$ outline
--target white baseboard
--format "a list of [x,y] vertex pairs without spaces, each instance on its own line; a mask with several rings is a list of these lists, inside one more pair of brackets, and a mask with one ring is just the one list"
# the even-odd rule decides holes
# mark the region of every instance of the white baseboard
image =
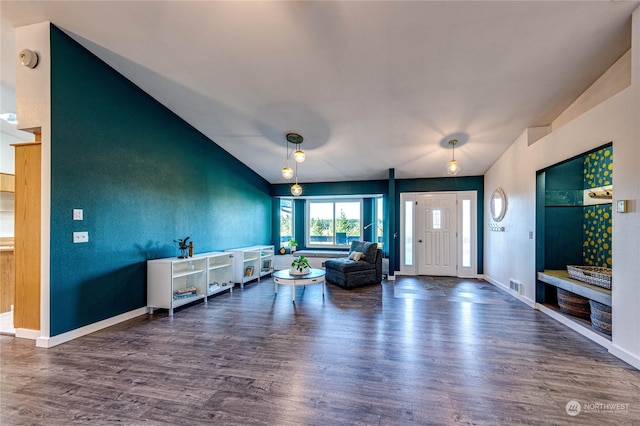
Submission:
[[27,339],[34,340],[38,339],[41,335],[41,334],[40,330],[35,330],[16,328],[15,331],[15,337],[19,338],[23,338]]
[[559,322],[607,349],[610,350],[612,343],[611,341],[597,333],[590,328],[588,328],[574,321],[562,314],[541,304],[537,303],[536,304],[535,308],[553,318]]
[[640,358],[632,354],[612,343],[609,348],[609,352],[613,355],[637,369],[640,370]]
[[504,291],[513,297],[532,308],[536,309],[536,303],[532,300],[523,296],[516,292],[512,290],[508,287],[486,275],[482,278],[498,288]]
[[120,323],[147,313],[147,307],[143,307],[135,310],[131,311],[82,327],[51,337],[40,337],[38,331],[38,336],[36,340],[36,347],[50,348],[83,336]]

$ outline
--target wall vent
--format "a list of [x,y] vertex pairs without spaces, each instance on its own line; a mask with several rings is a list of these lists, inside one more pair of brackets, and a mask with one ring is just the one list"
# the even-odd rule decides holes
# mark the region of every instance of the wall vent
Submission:
[[521,283],[513,279],[510,279],[509,284],[510,289],[514,291],[520,295],[524,295],[524,285]]

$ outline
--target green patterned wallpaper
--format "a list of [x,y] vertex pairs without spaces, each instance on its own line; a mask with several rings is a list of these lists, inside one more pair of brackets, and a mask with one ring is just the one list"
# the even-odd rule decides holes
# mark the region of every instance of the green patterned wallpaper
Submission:
[[583,248],[583,260],[585,265],[593,266],[608,267],[612,267],[612,250],[611,245],[612,223],[612,204],[600,204],[602,205],[588,206],[584,206],[584,214],[583,227],[584,231]]
[[597,188],[613,184],[613,164],[612,147],[607,147],[589,154],[584,157],[584,166],[583,170],[584,178],[584,189]]
[[[612,267],[612,203],[607,203],[583,207],[583,261],[585,265],[605,267]],[[584,189],[597,188],[613,184],[613,162],[612,147],[610,146],[584,156],[584,165],[583,169],[584,179]]]

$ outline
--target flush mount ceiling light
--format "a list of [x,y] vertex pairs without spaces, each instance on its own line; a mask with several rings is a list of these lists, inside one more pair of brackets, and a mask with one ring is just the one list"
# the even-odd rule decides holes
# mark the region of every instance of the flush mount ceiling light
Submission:
[[297,148],[293,155],[295,162],[295,184],[291,188],[291,192],[294,196],[298,196],[302,194],[302,187],[298,184],[297,177],[297,163],[305,161],[305,153],[299,148],[304,139],[300,134],[294,133],[289,133],[286,135],[287,145],[286,165],[282,170],[282,176],[287,180],[294,177],[294,170],[290,167],[288,162],[290,157],[289,150],[289,144],[297,145]]
[[455,146],[458,142],[459,141],[455,139],[451,139],[448,144],[452,146],[452,160],[451,160],[447,163],[446,170],[447,174],[452,175],[456,175],[461,170],[461,166],[460,165],[455,159]]

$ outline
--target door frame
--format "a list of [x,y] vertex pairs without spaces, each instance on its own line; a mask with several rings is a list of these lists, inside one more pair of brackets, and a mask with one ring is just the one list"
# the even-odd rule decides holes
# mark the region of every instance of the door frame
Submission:
[[[457,229],[458,237],[456,243],[457,247],[456,251],[458,260],[457,277],[464,278],[478,278],[477,270],[478,260],[477,222],[478,212],[477,195],[478,191],[445,191],[400,193],[400,238],[398,243],[400,254],[400,275],[417,275],[417,261],[418,251],[416,242],[418,238],[416,229],[417,217],[416,203],[419,195],[438,194],[457,194]],[[463,213],[462,215],[463,200],[469,200],[470,204],[470,262],[467,266],[462,266],[462,245]],[[407,223],[406,217],[411,219],[411,223]],[[407,233],[412,233],[407,240]]]

